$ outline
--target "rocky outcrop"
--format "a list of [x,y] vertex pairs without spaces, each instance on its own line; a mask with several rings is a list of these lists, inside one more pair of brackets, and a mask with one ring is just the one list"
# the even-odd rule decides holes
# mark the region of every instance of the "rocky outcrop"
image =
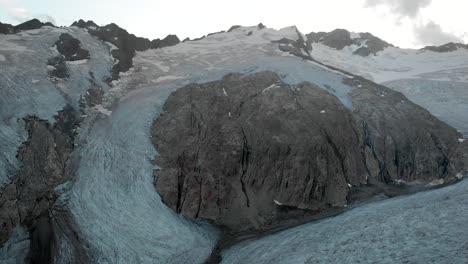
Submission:
[[279,44],[278,48],[283,52],[287,52],[293,55],[304,59],[311,60],[312,58],[310,53],[312,49],[311,43],[306,41],[303,37],[301,33],[296,28],[296,32],[299,38],[295,41],[287,38],[283,38],[277,41],[272,41],[273,43],[277,43]]
[[350,32],[344,29],[337,29],[330,32],[320,32],[316,33],[312,32],[306,35],[309,43],[321,43],[329,47],[339,50],[341,50],[348,46],[355,45],[359,47],[352,54],[363,56],[368,56],[371,54],[375,54],[380,51],[384,50],[387,47],[394,46],[376,37],[369,33],[358,33],[352,37]]
[[37,19],[32,19],[30,20],[25,22],[14,27],[15,31],[29,30],[38,29],[44,26],[45,26],[55,27],[52,23],[48,22],[43,23]]
[[[383,50],[388,47],[392,47],[393,45],[384,41],[379,38],[376,37],[369,33],[359,33],[360,37],[360,38],[355,39],[356,45],[362,45],[359,49],[353,52],[355,55],[366,56],[373,54],[375,55],[378,52]],[[360,49],[362,50],[360,51],[358,50]]]
[[175,35],[170,34],[163,39],[162,40],[158,39],[154,40],[151,41],[151,48],[161,48],[175,45],[179,43],[181,43],[180,42],[179,38]]
[[89,51],[83,48],[80,41],[69,34],[67,33],[62,33],[59,38],[59,40],[55,43],[59,52],[59,53],[63,55],[65,60],[68,61],[74,61],[78,60],[89,59],[90,55]]
[[[157,39],[151,41],[145,38],[139,37],[129,33],[124,29],[113,23],[110,24],[103,27],[92,28],[88,26],[88,32],[97,37],[103,41],[111,43],[119,49],[112,50],[112,55],[117,61],[112,70],[112,76],[109,81],[118,79],[119,73],[128,71],[133,66],[133,59],[136,51],[143,51],[149,49],[155,49],[178,44],[180,41],[176,35],[169,35],[165,38],[163,40]],[[76,25],[83,25],[80,21],[73,23]]]
[[93,107],[97,105],[100,105],[103,101],[104,94],[104,90],[102,88],[98,83],[95,78],[93,73],[91,71],[89,81],[91,85],[84,96],[80,96],[79,103],[81,110],[83,110],[88,107]]
[[97,28],[99,27],[95,22],[91,20],[85,21],[83,19],[79,19],[78,21],[73,22],[71,26],[75,26],[81,28],[93,28],[91,27]]
[[20,32],[18,31],[29,30],[38,29],[42,27],[47,26],[55,27],[52,23],[48,22],[44,23],[37,19],[32,19],[30,20],[25,22],[18,25],[14,26],[10,24],[5,24],[0,22],[0,34],[14,34]]
[[60,55],[58,55],[48,60],[47,64],[49,77],[52,79],[61,79],[68,78],[69,76],[69,70],[66,64],[64,56]]
[[351,92],[350,96],[355,107],[353,111],[362,124],[365,137],[365,150],[366,156],[373,156],[377,162],[373,165],[374,169],[369,171],[371,177],[378,177],[380,181],[388,183],[400,180],[407,181],[419,181],[426,182],[436,179],[453,178],[457,173],[465,170],[467,162],[466,155],[466,144],[458,142],[462,135],[453,128],[442,122],[433,116],[426,110],[408,100],[404,95],[360,77],[346,80],[349,84],[360,87]]
[[15,33],[14,27],[10,24],[5,24],[0,22],[0,34],[11,34]]
[[350,95],[354,109],[348,109],[333,95],[311,83],[303,83],[293,86],[283,83],[275,73],[263,72],[248,76],[233,74],[227,75],[220,81],[203,84],[191,84],[176,91],[167,100],[163,112],[152,127],[152,140],[160,154],[155,163],[162,169],[155,173],[157,189],[165,203],[177,212],[192,218],[207,219],[236,231],[247,229],[261,229],[292,217],[288,213],[292,210],[311,210],[315,212],[347,205],[349,196],[357,190],[376,184],[385,185],[399,180],[428,182],[437,179],[448,179],[466,167],[467,159],[458,150],[460,144],[457,139],[461,137],[454,129],[434,118],[425,110],[410,102],[401,94],[358,77],[346,81],[355,87]]
[[242,27],[239,25],[234,25],[230,27],[227,32],[230,32],[236,29]]
[[450,52],[455,51],[459,49],[468,49],[468,44],[455,43],[451,42],[440,46],[428,46],[423,48],[422,50],[424,50],[442,53],[446,52]]
[[55,202],[58,196],[56,187],[63,183],[66,179],[65,167],[74,145],[73,141],[78,121],[74,110],[68,106],[58,113],[55,124],[51,125],[47,121],[31,116],[24,118],[29,137],[19,151],[17,157],[23,164],[17,175],[10,184],[4,187],[0,192],[0,223],[2,227],[0,233],[0,247],[7,241],[15,227],[19,225],[25,226],[30,228],[32,240],[31,248],[33,253],[31,263],[50,263],[53,235],[50,220],[49,209]]

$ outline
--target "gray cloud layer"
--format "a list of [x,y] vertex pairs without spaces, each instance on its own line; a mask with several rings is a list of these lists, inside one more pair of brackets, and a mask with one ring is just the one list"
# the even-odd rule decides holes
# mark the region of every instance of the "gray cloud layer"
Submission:
[[414,18],[418,14],[420,9],[429,6],[432,0],[366,0],[365,5],[367,7],[374,7],[382,5],[388,6],[392,12],[400,16]]
[[424,45],[435,45],[437,46],[445,44],[449,42],[454,42],[463,43],[463,39],[456,35],[448,32],[444,32],[440,25],[432,21],[431,21],[424,25],[416,26],[414,29],[415,36],[417,44]]

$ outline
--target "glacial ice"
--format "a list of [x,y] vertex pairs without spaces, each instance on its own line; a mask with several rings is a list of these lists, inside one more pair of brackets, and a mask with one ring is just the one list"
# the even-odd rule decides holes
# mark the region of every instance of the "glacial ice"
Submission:
[[[164,205],[154,187],[153,173],[156,168],[151,161],[159,154],[151,143],[150,127],[161,112],[166,98],[175,90],[189,83],[201,83],[220,79],[228,73],[236,72],[247,74],[268,70],[276,72],[288,84],[295,85],[304,81],[312,82],[336,95],[346,107],[353,108],[347,94],[353,88],[343,83],[343,74],[280,51],[272,41],[285,37],[297,39],[299,34],[294,26],[278,30],[241,27],[229,33],[214,34],[197,41],[190,41],[166,48],[137,52],[132,69],[121,75],[121,79],[113,82],[113,87],[109,89],[103,79],[110,74],[114,60],[109,53],[115,46],[109,46],[90,35],[85,30],[74,27],[57,29],[46,27],[41,29],[28,31],[15,35],[8,35],[0,39],[0,55],[6,58],[1,62],[0,83],[5,85],[0,91],[0,187],[7,182],[20,165],[15,157],[17,149],[27,137],[20,118],[32,113],[53,123],[53,116],[68,103],[76,106],[79,98],[87,92],[91,84],[89,71],[93,73],[95,82],[104,89],[105,97],[102,104],[87,110],[77,138],[74,156],[79,162],[74,181],[59,200],[68,202],[68,208],[77,226],[77,233],[96,263],[204,263],[219,239],[219,230],[205,222],[189,220],[175,213]],[[57,53],[54,43],[62,32],[68,32],[80,40],[91,55],[90,60],[67,64],[70,69],[70,77],[57,83],[48,80],[46,61]],[[269,237],[279,249],[288,250],[287,255],[296,252],[286,242],[308,245],[312,240],[294,228],[290,237],[278,239],[276,235]],[[263,255],[258,258],[262,261],[268,253],[261,248],[270,242],[255,244],[243,244],[225,253],[227,263],[245,259],[243,253],[256,246]],[[311,251],[298,246],[298,255],[291,256],[290,261],[305,259]],[[272,262],[278,260],[275,250],[271,252]],[[394,205],[388,210],[393,213],[399,212]],[[64,242],[60,251],[68,252]],[[300,242],[291,241],[296,238],[306,238]],[[221,91],[229,96],[229,90]],[[337,218],[335,225],[341,228]],[[356,210],[346,214],[357,214]]]
[[412,101],[428,110],[436,117],[457,129],[463,133],[464,137],[468,139],[468,83],[462,82],[432,80],[410,79],[405,79],[383,83],[394,90],[401,92]]
[[[0,82],[2,86],[0,90],[0,148],[2,152],[0,156],[0,187],[5,185],[16,172],[20,165],[15,156],[18,149],[27,137],[22,118],[28,115],[35,115],[39,118],[54,122],[53,116],[68,103],[76,106],[79,98],[90,87],[89,72],[93,72],[97,83],[105,88],[104,77],[109,75],[111,64],[111,59],[108,48],[83,30],[75,28],[65,29],[46,27],[41,29],[26,31],[13,35],[3,35],[0,39],[0,54],[7,59],[0,61]],[[76,65],[69,65],[71,76],[66,80],[61,80],[56,84],[48,80],[47,65],[47,59],[59,54],[54,45],[62,32],[68,32],[85,43],[85,47],[94,55],[86,64]]]
[[223,264],[246,263],[290,264],[301,263],[319,264],[336,263],[380,263],[384,264],[399,263],[436,263],[441,264],[468,263],[468,226],[466,222],[468,215],[468,179],[459,183],[445,188],[385,200],[356,207],[338,216],[307,224],[283,231],[279,233],[254,240],[245,241],[226,250],[223,254]]
[[[246,74],[266,70],[276,71],[285,81],[293,85],[303,81],[310,81],[322,86],[327,85],[334,87],[343,102],[351,106],[346,94],[352,88],[342,83],[342,76],[293,56],[279,56],[276,44],[271,43],[270,38],[278,37],[278,32],[269,30],[258,31],[249,39],[241,27],[235,34],[220,33],[210,36],[196,42],[187,42],[161,49],[138,52],[134,60],[134,65],[129,74],[121,74],[121,78],[107,95],[102,106],[111,111],[108,116],[100,115],[87,117],[90,132],[80,134],[79,147],[80,162],[69,203],[70,209],[81,233],[99,263],[152,263],[156,262],[189,263],[202,263],[209,256],[219,237],[219,231],[205,223],[190,221],[175,213],[163,204],[153,185],[153,172],[155,168],[151,161],[157,154],[150,140],[150,128],[154,119],[158,117],[166,99],[173,91],[189,83],[199,83],[218,80],[228,73],[239,72]],[[224,89],[223,93],[228,96],[228,92]],[[263,51],[258,49],[259,45],[263,47]]]

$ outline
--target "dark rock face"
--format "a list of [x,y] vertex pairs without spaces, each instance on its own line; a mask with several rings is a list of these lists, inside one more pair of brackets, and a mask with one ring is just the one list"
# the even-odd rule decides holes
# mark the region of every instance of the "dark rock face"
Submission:
[[295,41],[290,39],[284,38],[281,39],[277,41],[273,41],[273,43],[279,43],[279,49],[284,52],[287,52],[293,55],[304,59],[308,59],[308,60],[312,59],[310,52],[311,50],[312,52],[312,47],[310,42],[306,42],[298,30],[296,28],[296,31],[298,35],[298,40]]
[[360,38],[351,38],[350,32],[346,30],[342,29],[337,29],[328,33],[326,32],[310,33],[306,35],[309,43],[321,43],[332,48],[339,50],[351,45],[362,46],[356,50],[353,54],[363,56],[368,56],[371,54],[375,54],[380,51],[384,50],[387,47],[392,46],[392,45],[376,37],[369,33],[360,33]]
[[449,178],[466,169],[467,160],[463,153],[467,144],[460,144],[457,139],[463,136],[453,128],[437,119],[426,110],[412,103],[402,94],[376,84],[363,78],[355,78],[347,82],[362,85],[361,89],[355,89],[350,95],[355,106],[354,112],[362,124],[365,137],[365,151],[367,156],[373,156],[377,162],[373,173],[370,169],[371,177],[378,176],[381,181],[387,183],[398,180],[411,181],[429,181],[434,179]]
[[[365,53],[364,51],[359,52],[359,49],[354,52],[354,54],[362,56],[367,56],[371,54],[375,54],[378,52],[383,50],[388,47],[392,46],[394,46],[376,37],[369,33],[360,33],[361,38],[355,40],[358,44],[359,45],[360,45],[365,42],[366,46],[362,47],[360,47],[366,49]],[[363,55],[366,54],[368,55]]]
[[370,48],[365,47],[361,47],[359,48],[353,52],[353,54],[365,57],[370,55],[371,53],[369,49]]
[[436,52],[442,53],[446,52],[450,52],[455,51],[459,49],[468,49],[468,44],[455,43],[451,42],[440,46],[428,46],[422,49],[422,50],[426,50]]
[[48,60],[47,65],[53,67],[48,72],[50,77],[53,78],[57,78],[61,79],[68,78],[69,76],[69,71],[67,66],[65,60],[64,56],[60,55],[57,56],[52,58]]
[[[181,43],[180,42],[179,38],[175,35],[169,35],[164,38],[165,39],[159,40],[160,39],[152,40],[151,43],[151,48],[161,48],[175,45],[179,43]],[[215,34],[217,33],[213,33],[211,34]]]
[[18,25],[14,27],[16,31],[25,30],[29,30],[38,29],[44,26],[48,26],[55,27],[52,23],[48,22],[44,23],[40,21],[37,19],[33,19]]
[[325,32],[312,32],[308,34],[306,34],[307,37],[309,42],[313,43],[317,43],[321,42],[322,39],[327,36],[327,33]]
[[323,44],[336,49],[340,50],[347,46],[354,44],[354,41],[351,39],[350,34],[347,30],[341,29],[337,29],[333,31],[327,34],[327,35],[322,41]]
[[20,224],[32,228],[33,243],[32,248],[36,248],[38,263],[50,263],[42,261],[46,258],[50,258],[51,242],[52,234],[48,211],[57,198],[54,188],[65,181],[65,167],[69,155],[73,149],[74,130],[77,126],[78,122],[75,115],[75,111],[70,107],[66,107],[64,110],[60,111],[56,117],[56,123],[52,125],[45,121],[32,116],[25,118],[26,128],[29,135],[29,139],[18,152],[17,158],[22,161],[23,165],[14,180],[0,192],[0,234],[0,246],[6,242],[15,226]]
[[99,27],[96,23],[91,20],[85,21],[82,19],[79,20],[74,22],[73,22],[71,26],[74,26],[82,28],[86,28],[93,27],[97,28]]
[[432,117],[428,112],[408,101],[403,95],[363,79],[348,79],[352,85],[362,85],[351,94],[355,109],[351,111],[343,106],[335,96],[310,83],[302,83],[296,86],[287,85],[273,72],[263,72],[248,76],[237,74],[227,75],[223,80],[204,84],[192,84],[178,90],[170,96],[160,117],[155,122],[152,129],[152,140],[161,155],[155,162],[163,169],[156,173],[156,187],[164,202],[177,212],[193,218],[208,219],[237,231],[265,227],[284,219],[281,208],[305,209],[317,211],[346,205],[352,190],[367,187],[374,182],[383,184],[398,180],[416,180],[429,181],[434,179],[451,177],[466,167],[466,157],[462,157],[458,150],[460,136],[454,129]]
[[40,21],[37,19],[34,19],[30,20],[15,26],[13,26],[9,24],[5,24],[0,22],[0,34],[14,34],[19,32],[20,31],[25,30],[29,30],[38,29],[44,26],[48,26],[55,27],[52,23],[48,22],[44,23]]
[[66,61],[74,61],[78,60],[89,59],[90,55],[89,51],[83,48],[80,41],[69,34],[67,33],[62,33],[59,38],[60,39],[56,42],[57,50],[63,55],[64,55]]
[[236,29],[242,27],[239,25],[234,25],[230,27],[227,32],[230,32]]
[[119,61],[113,67],[111,80],[117,80],[120,72],[126,72],[134,65],[132,60],[136,51],[143,51],[148,49],[163,48],[161,47],[171,46],[179,43],[181,41],[174,35],[169,35],[163,40],[158,39],[151,41],[145,38],[137,37],[133,34],[129,34],[126,30],[121,28],[117,25],[112,23],[103,27],[100,27],[96,29],[88,29],[88,32],[93,35],[104,41],[109,42],[119,48],[112,51],[112,56]]
[[0,22],[0,34],[11,34],[15,33],[15,31],[14,27],[10,24],[5,24]]

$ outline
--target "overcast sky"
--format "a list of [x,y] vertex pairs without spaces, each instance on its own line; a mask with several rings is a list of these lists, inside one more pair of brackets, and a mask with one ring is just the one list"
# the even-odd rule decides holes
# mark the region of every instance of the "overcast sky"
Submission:
[[238,0],[234,1],[212,0],[96,0],[0,0],[0,22],[16,24],[35,17],[52,22],[57,25],[68,25],[80,18],[93,20],[99,25],[114,22],[135,35],[150,38],[160,38],[170,34],[176,34],[182,39],[186,37],[195,38],[211,32],[226,30],[232,25],[237,24],[248,26],[263,22],[267,27],[279,28],[295,25],[304,33],[319,31],[330,31],[336,28],[343,28],[357,32],[369,32],[395,45],[406,48],[417,48],[428,45],[440,45],[451,41],[468,43],[468,0],[280,0]]

